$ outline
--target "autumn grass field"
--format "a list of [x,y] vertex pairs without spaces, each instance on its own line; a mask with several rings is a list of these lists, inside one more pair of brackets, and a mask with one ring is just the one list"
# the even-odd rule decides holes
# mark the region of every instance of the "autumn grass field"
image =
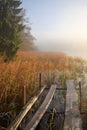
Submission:
[[[0,113],[5,113],[10,112],[12,115],[14,119],[17,114],[18,114],[23,106],[23,86],[26,86],[27,90],[27,101],[33,96],[35,95],[39,88],[39,82],[38,78],[39,73],[41,73],[42,79],[42,86],[44,83],[48,83],[49,72],[52,75],[51,77],[53,81],[54,79],[57,71],[62,72],[62,74],[59,78],[59,80],[63,87],[65,87],[65,80],[68,78],[73,78],[75,79],[77,75],[78,72],[79,76],[82,74],[84,68],[84,64],[85,62],[83,59],[79,58],[73,58],[63,53],[52,53],[34,52],[24,52],[20,51],[19,53],[18,51],[17,57],[12,61],[8,63],[9,62],[5,63],[0,57]],[[67,75],[66,73],[67,71]]]

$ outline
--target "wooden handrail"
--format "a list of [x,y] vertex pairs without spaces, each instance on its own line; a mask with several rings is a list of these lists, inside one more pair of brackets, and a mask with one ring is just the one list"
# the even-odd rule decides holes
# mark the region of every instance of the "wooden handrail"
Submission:
[[46,111],[50,103],[51,102],[54,95],[56,89],[56,85],[52,85],[44,101],[38,110],[35,114],[34,116],[25,128],[24,130],[35,130],[35,129],[39,123]]
[[38,91],[38,95],[33,97],[23,108],[23,109],[16,118],[7,129],[8,130],[17,130],[18,127],[23,119],[26,115],[27,113],[38,99],[39,97],[42,93],[46,87],[46,84],[40,91],[39,93]]

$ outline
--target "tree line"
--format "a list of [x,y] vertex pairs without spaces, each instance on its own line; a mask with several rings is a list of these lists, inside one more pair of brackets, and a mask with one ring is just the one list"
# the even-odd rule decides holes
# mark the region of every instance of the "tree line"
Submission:
[[8,61],[12,60],[15,56],[18,50],[18,49],[27,50],[29,49],[27,48],[34,49],[35,49],[34,44],[34,38],[31,34],[31,29],[30,27],[26,25],[26,21],[24,15],[25,15],[25,11],[24,9],[20,7],[22,3],[22,1],[20,0],[0,0],[0,54],[4,59],[4,61]]

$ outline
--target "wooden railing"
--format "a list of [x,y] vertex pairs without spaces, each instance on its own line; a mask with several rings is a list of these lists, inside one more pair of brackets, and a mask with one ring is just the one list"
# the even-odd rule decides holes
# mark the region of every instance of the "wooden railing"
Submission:
[[52,85],[44,101],[38,110],[35,114],[34,116],[25,128],[24,130],[35,130],[35,129],[39,123],[46,111],[54,95],[56,89],[56,85]]
[[11,122],[13,123],[9,126],[7,130],[17,130],[18,127],[23,119],[27,113],[38,99],[39,97],[46,87],[46,84],[40,91],[37,96],[35,96],[24,106],[22,111],[21,112],[16,118],[14,121],[15,122]]

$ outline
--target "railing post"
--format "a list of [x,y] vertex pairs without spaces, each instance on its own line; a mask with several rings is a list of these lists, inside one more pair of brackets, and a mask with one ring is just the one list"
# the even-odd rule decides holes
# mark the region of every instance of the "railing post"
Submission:
[[23,89],[23,105],[25,105],[27,101],[27,88],[24,84]]
[[79,85],[80,97],[80,114],[81,112],[81,102],[82,104],[81,99],[81,81],[79,81]]
[[42,85],[41,83],[42,77],[40,76],[42,76],[40,72],[39,75],[39,87],[43,86]]
[[34,87],[36,84],[36,74],[34,74]]

